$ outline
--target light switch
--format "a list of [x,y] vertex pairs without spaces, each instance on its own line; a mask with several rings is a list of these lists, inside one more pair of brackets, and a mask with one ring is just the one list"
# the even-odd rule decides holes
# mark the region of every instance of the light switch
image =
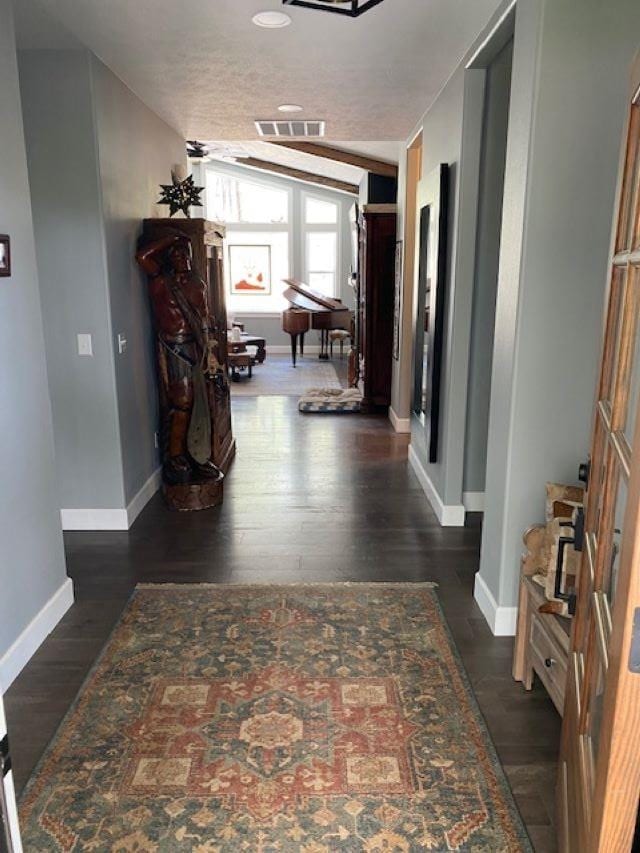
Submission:
[[119,333],[118,336],[118,350],[119,354],[123,354],[126,350],[127,346],[127,339],[123,334]]
[[88,333],[79,333],[77,336],[77,342],[78,354],[81,356],[93,356],[92,341],[92,336]]

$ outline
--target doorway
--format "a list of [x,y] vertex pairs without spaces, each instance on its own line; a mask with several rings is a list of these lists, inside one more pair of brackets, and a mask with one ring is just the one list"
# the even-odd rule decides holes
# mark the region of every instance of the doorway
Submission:
[[484,69],[484,96],[479,163],[477,220],[469,360],[463,482],[463,502],[467,511],[483,511],[484,501],[496,303],[501,238],[503,198],[513,56],[513,32],[498,31],[482,57],[472,67]]

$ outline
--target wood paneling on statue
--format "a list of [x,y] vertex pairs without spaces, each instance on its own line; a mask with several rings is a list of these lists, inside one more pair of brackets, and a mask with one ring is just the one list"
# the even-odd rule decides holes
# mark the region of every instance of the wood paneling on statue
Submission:
[[179,510],[198,510],[222,503],[222,481],[235,452],[235,443],[232,435],[227,360],[227,320],[225,302],[222,247],[224,226],[201,219],[147,219],[144,223],[137,256],[138,262],[147,275],[151,306],[157,338],[157,368],[160,405],[163,491],[169,507]]

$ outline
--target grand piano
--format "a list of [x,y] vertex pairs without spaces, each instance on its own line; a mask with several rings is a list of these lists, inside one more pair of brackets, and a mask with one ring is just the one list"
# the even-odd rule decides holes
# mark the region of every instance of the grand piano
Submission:
[[291,303],[291,307],[282,313],[282,329],[291,336],[291,347],[293,366],[296,366],[298,337],[300,341],[300,353],[304,356],[304,335],[311,330],[319,330],[321,334],[321,346],[319,358],[325,360],[329,359],[329,331],[342,329],[350,332],[353,313],[339,300],[325,295],[294,279],[283,279],[288,286],[284,293],[285,298]]

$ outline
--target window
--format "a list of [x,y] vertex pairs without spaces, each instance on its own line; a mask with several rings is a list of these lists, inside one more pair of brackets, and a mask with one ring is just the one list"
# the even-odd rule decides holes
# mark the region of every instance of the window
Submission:
[[304,221],[303,225],[304,237],[305,279],[309,286],[333,298],[337,293],[338,245],[339,210],[338,204],[304,194]]
[[284,190],[222,174],[208,169],[206,179],[207,214],[210,219],[227,223],[266,224],[287,224],[289,217],[289,193]]
[[338,216],[338,209],[336,204],[307,196],[305,200],[305,220],[307,224],[337,224]]
[[230,314],[279,312],[288,306],[282,295],[285,287],[282,280],[290,276],[290,213],[291,191],[257,180],[246,179],[210,168],[206,172],[206,218],[226,223],[225,275],[226,279],[227,307]]
[[337,233],[307,232],[306,237],[307,281],[309,286],[329,296],[335,295],[336,275]]
[[225,255],[226,301],[229,315],[277,314],[290,306],[283,294],[287,286],[283,280],[292,277],[300,279],[312,288],[329,297],[336,297],[340,291],[341,267],[342,260],[348,261],[348,245],[342,246],[343,205],[340,197],[329,191],[306,189],[294,182],[288,182],[281,178],[269,177],[222,163],[205,167],[205,214],[208,219],[226,224]]

